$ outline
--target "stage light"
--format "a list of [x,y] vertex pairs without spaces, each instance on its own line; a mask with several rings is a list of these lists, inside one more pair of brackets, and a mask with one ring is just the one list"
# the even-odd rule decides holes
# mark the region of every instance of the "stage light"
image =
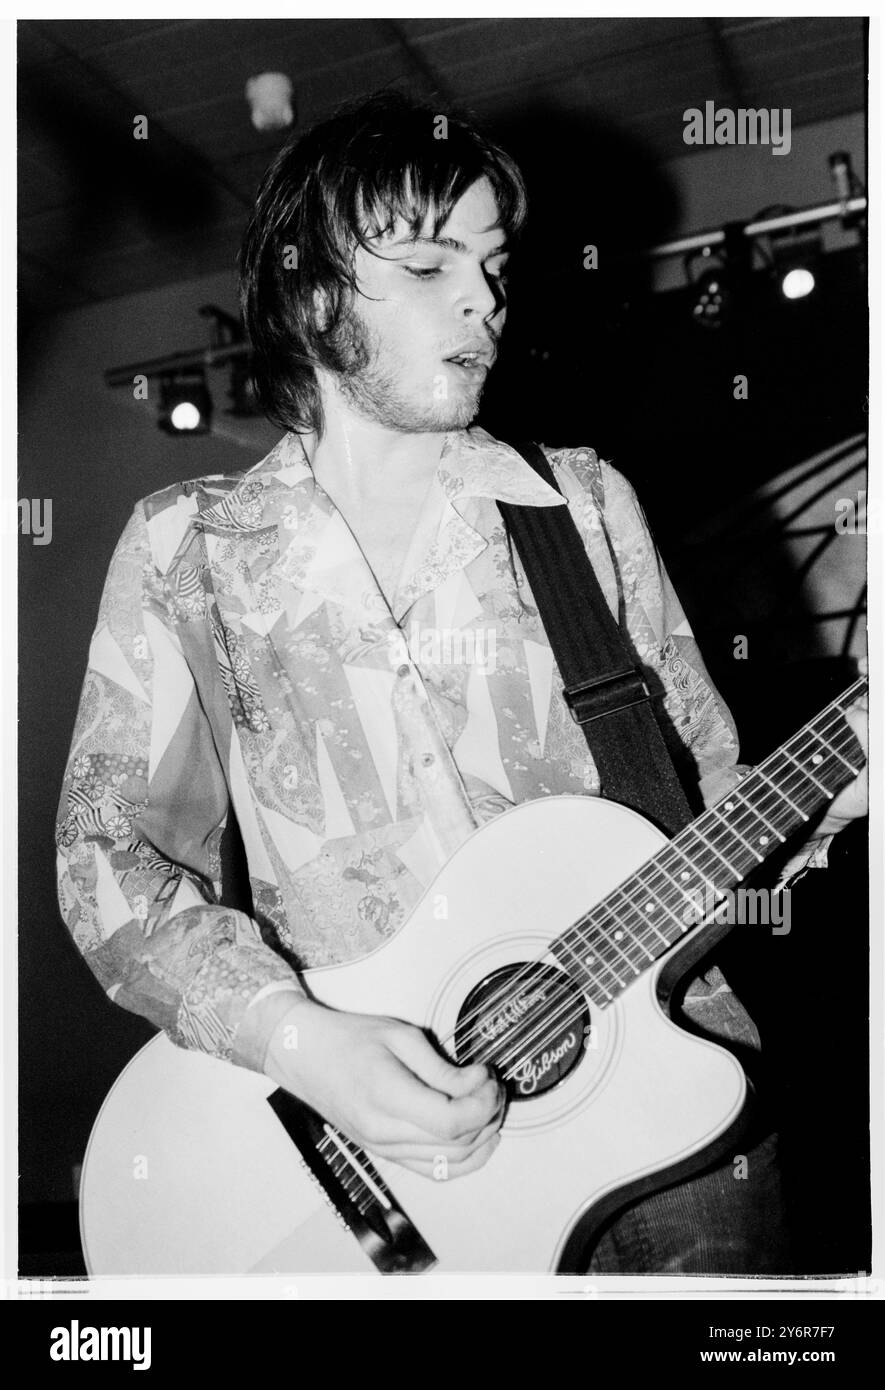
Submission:
[[161,381],[161,401],[158,427],[171,434],[200,434],[210,432],[212,412],[212,400],[206,382],[204,372],[179,373]]
[[695,294],[691,312],[695,322],[706,328],[719,328],[727,314],[730,296],[723,269],[719,269],[706,271],[695,283]]
[[817,286],[817,272],[822,253],[821,234],[818,226],[811,229],[801,229],[780,233],[767,238],[766,259],[770,273],[783,299],[793,302],[806,299],[813,294]]
[[174,430],[183,431],[192,431],[197,429],[202,419],[200,409],[192,401],[182,401],[171,410],[170,417],[170,422]]
[[781,291],[785,298],[792,300],[804,298],[813,292],[816,282],[813,272],[806,266],[797,266],[786,271],[783,275],[781,281]]
[[[686,270],[690,280],[692,292],[691,303],[691,313],[693,321],[705,329],[719,329],[727,318],[732,307],[733,289],[729,272],[723,258],[714,254],[708,246],[697,255],[689,256],[686,261]],[[697,273],[699,265],[705,267]]]

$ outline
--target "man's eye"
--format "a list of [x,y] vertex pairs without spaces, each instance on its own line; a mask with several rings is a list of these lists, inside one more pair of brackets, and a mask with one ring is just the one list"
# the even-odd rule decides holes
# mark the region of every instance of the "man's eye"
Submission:
[[440,272],[440,267],[414,267],[406,265],[404,268],[409,274],[417,278],[430,278],[436,275]]

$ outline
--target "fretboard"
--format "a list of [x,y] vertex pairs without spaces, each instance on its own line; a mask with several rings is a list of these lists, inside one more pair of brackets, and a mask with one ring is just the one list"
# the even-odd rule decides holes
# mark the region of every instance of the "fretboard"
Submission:
[[681,832],[658,853],[553,942],[550,949],[562,968],[601,1006],[609,1003],[669,949],[708,920],[698,907],[721,900],[820,810],[837,792],[855,778],[865,761],[860,747],[843,714],[868,688],[863,677],[740,781],[733,790]]

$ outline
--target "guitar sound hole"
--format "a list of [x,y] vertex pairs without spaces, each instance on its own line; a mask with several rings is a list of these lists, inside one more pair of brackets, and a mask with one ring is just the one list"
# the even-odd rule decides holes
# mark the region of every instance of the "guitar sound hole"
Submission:
[[532,1099],[556,1087],[577,1066],[590,1035],[590,1015],[585,996],[561,970],[549,965],[515,963],[492,972],[470,991],[461,1008],[455,1033],[455,1052],[460,1063],[482,1061],[494,1066],[514,1101]]

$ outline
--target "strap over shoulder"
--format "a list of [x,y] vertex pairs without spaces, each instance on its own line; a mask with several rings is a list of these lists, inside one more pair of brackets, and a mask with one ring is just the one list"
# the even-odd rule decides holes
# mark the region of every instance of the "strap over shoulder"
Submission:
[[[651,703],[664,693],[651,690],[645,673],[638,668],[608,605],[571,513],[567,507],[532,507],[498,503],[506,526],[518,551],[563,681],[563,699],[584,733],[600,775],[603,795],[639,811],[672,834],[690,821],[692,814]],[[560,491],[553,469],[542,449],[534,442],[512,444],[547,483]]]

